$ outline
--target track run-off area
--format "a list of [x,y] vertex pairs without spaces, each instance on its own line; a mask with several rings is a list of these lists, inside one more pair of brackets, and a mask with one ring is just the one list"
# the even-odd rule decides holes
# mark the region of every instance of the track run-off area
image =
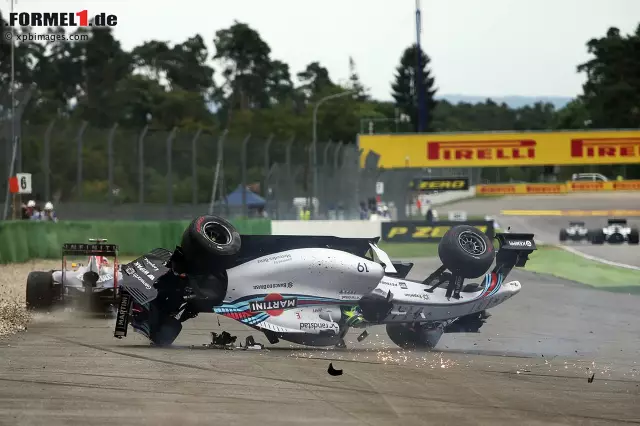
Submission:
[[[155,425],[236,423],[270,425],[324,425],[338,422],[342,425],[422,425],[426,424],[493,425],[640,424],[640,297],[603,291],[553,277],[517,269],[509,278],[520,280],[524,289],[514,298],[492,310],[492,315],[479,333],[445,334],[434,352],[403,351],[390,342],[382,325],[370,329],[368,339],[357,343],[358,330],[347,335],[347,349],[308,348],[283,342],[271,346],[261,334],[234,321],[205,314],[189,322],[172,348],[151,347],[145,339],[131,331],[129,337],[121,341],[113,338],[114,320],[65,311],[34,315],[24,331],[0,338],[0,425]],[[511,226],[513,231],[532,232],[545,243],[557,243],[558,232],[571,218],[500,216],[504,209],[632,209],[640,207],[638,196],[609,197],[585,195],[475,199],[441,207],[442,214],[449,210],[464,210],[471,214],[494,214],[502,227]],[[0,266],[2,297],[23,304],[26,275],[31,270],[57,268],[55,261]],[[211,331],[235,334],[241,342],[250,334],[267,349],[259,351],[226,351],[203,348]],[[638,265],[638,246],[573,246],[578,250],[614,261]],[[422,279],[439,265],[436,259],[417,259],[410,278]],[[339,377],[326,374],[330,362],[345,373]],[[607,220],[603,218],[584,218],[590,227]]]

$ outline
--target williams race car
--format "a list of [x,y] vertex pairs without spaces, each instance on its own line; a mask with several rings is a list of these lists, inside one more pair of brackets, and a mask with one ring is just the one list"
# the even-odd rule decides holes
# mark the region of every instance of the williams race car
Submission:
[[[119,270],[118,261],[118,246],[114,244],[106,244],[107,239],[89,239],[89,243],[64,243],[62,249],[62,266],[61,270],[41,271],[35,271],[28,274],[26,286],[26,300],[28,309],[41,310],[47,310],[56,305],[65,305],[72,304],[76,307],[92,311],[110,309],[114,311],[118,303],[118,283],[122,278],[122,274]],[[68,256],[88,256],[86,264],[73,262],[68,269]],[[108,260],[111,256],[113,264]]]
[[[491,239],[475,227],[464,225],[453,226],[440,241],[438,252],[443,265],[421,282],[405,279],[414,264],[392,261],[376,244],[380,238],[342,238],[326,236],[275,236],[239,235],[231,223],[216,216],[201,216],[194,220],[184,232],[181,244],[174,251],[156,249],[122,267],[121,295],[114,333],[115,338],[126,337],[129,325],[157,345],[169,345],[178,337],[183,322],[204,312],[213,312],[236,320],[265,334],[270,343],[275,344],[281,339],[304,345],[345,347],[344,337],[349,329],[385,324],[391,341],[404,348],[433,348],[447,328],[457,321],[474,323],[485,310],[502,303],[519,292],[522,287],[518,281],[506,282],[506,277],[514,267],[523,267],[536,247],[531,234],[508,233],[495,235],[501,245],[496,253]],[[477,283],[464,283],[465,279],[480,278]]]
[[592,244],[602,244],[606,243],[615,244],[621,244],[626,243],[635,245],[639,244],[639,232],[638,228],[628,226],[626,219],[608,219],[606,227],[590,231],[590,236]]
[[574,241],[589,241],[590,237],[589,231],[587,227],[586,229],[585,222],[570,222],[568,227],[560,230],[559,236],[559,240],[562,242],[569,240]]

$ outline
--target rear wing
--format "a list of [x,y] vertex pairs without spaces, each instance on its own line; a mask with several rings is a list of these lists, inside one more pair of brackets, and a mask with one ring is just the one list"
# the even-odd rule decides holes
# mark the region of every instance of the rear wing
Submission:
[[95,256],[118,257],[118,245],[114,244],[94,243],[65,243],[62,247],[62,256]]
[[570,223],[569,221],[569,226],[585,226],[585,222],[583,221],[571,221]]
[[611,218],[613,219],[608,219],[607,222],[608,225],[626,225],[627,223],[627,219],[621,219]]

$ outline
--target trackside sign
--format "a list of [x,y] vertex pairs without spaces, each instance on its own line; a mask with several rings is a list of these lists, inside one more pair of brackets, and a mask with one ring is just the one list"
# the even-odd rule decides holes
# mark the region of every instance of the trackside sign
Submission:
[[422,178],[415,178],[411,180],[409,186],[411,190],[423,192],[440,191],[464,191],[469,189],[469,178],[430,178],[424,177]]
[[361,158],[362,168],[368,152],[373,152],[379,155],[379,166],[386,168],[467,167],[496,167],[564,165],[613,164],[640,163],[640,131],[592,131],[590,132],[545,132],[456,134],[358,135],[359,146],[363,151]]
[[474,226],[491,238],[494,236],[494,221],[440,221],[433,223],[429,223],[421,221],[399,221],[395,222],[381,222],[381,237],[383,241],[394,242],[438,242],[451,227],[463,224]]

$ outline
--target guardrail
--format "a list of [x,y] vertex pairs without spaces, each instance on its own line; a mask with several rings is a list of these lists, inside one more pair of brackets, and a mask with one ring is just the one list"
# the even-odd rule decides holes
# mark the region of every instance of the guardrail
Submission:
[[476,186],[476,196],[515,195],[535,195],[576,193],[585,192],[605,192],[628,191],[640,191],[640,180],[626,180],[624,181],[571,181],[564,183],[528,183],[506,184],[484,184]]

